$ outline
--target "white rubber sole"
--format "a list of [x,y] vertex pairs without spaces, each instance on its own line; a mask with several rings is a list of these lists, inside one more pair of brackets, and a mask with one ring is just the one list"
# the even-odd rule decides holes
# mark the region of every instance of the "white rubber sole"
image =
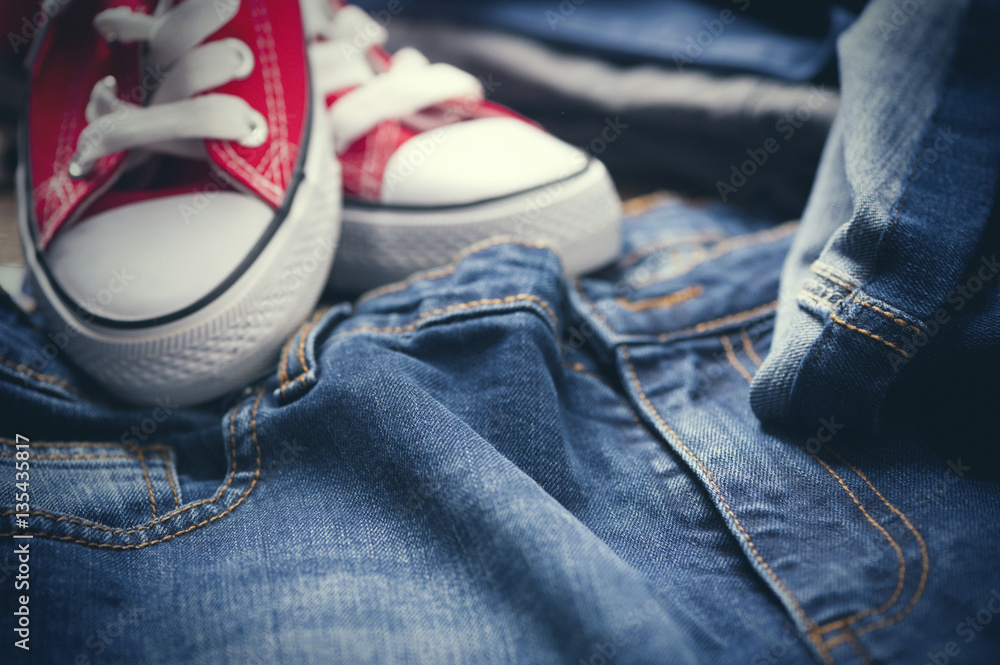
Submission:
[[35,255],[28,224],[25,170],[19,167],[19,224],[35,298],[47,327],[58,335],[65,332],[65,354],[121,400],[140,405],[153,405],[159,400],[182,406],[205,402],[240,388],[274,365],[282,345],[314,308],[324,288],[335,253],[340,227],[340,167],[329,151],[330,142],[321,111],[316,108],[302,178],[285,219],[253,263],[225,292],[197,311],[169,323],[145,328],[126,329],[96,324],[62,301]]
[[621,203],[610,177],[601,161],[592,160],[584,171],[572,177],[529,191],[482,203],[431,209],[344,205],[341,241],[331,275],[330,285],[333,290],[348,293],[358,293],[405,278],[414,272],[445,265],[464,248],[495,236],[507,236],[551,243],[562,255],[565,271],[571,275],[585,273],[608,263],[618,255],[621,245]]

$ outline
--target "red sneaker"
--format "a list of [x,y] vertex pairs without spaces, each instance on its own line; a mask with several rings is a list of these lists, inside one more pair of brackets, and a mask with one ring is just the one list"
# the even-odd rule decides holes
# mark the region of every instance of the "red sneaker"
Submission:
[[491,236],[506,235],[551,242],[561,251],[567,272],[580,274],[614,259],[620,248],[620,200],[603,164],[559,140],[505,107],[485,100],[482,86],[476,78],[447,64],[431,64],[417,51],[405,48],[391,57],[382,49],[386,31],[360,8],[324,0],[302,0],[317,88],[325,98],[337,156],[343,168],[344,203],[342,240],[331,276],[332,287],[353,293],[405,277],[414,271],[447,263],[460,249]]
[[75,0],[44,27],[30,62],[30,94],[18,180],[21,233],[37,300],[49,327],[67,341],[64,352],[114,393],[130,402],[149,403],[164,396],[181,405],[202,402],[242,386],[272,364],[283,341],[314,307],[327,277],[339,230],[339,168],[329,154],[329,138],[319,105],[313,104],[299,7],[279,0],[185,0],[178,2],[143,0]]

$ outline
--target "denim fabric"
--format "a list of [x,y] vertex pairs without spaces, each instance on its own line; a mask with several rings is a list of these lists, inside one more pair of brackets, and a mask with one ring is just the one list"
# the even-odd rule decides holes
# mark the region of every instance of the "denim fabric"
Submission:
[[851,24],[855,15],[842,7],[823,5],[796,13],[807,15],[825,29],[818,34],[796,34],[759,19],[755,0],[720,0],[716,6],[695,0],[672,0],[668,2],[622,2],[618,0],[573,0],[542,2],[537,0],[462,2],[443,0],[415,3],[363,0],[357,3],[383,23],[389,25],[395,16],[404,12],[411,16],[461,19],[485,26],[499,28],[566,47],[593,52],[625,62],[660,63],[685,71],[689,68],[758,74],[789,81],[807,81],[819,75],[834,57],[836,37]]
[[[996,286],[972,286],[965,274],[979,269],[969,244],[990,248],[998,226],[983,221],[990,204],[995,115],[967,103],[983,99],[975,57],[993,24],[977,3],[926,3],[909,31],[919,54],[898,44],[906,65],[868,63],[872,79],[895,67],[900,108],[873,96],[881,123],[867,126],[850,94],[801,225],[718,205],[670,200],[625,222],[625,251],[614,267],[575,282],[563,277],[557,255],[546,247],[499,239],[470,249],[457,263],[319,312],[290,339],[273,371],[227,403],[178,410],[168,394],[153,409],[122,409],[63,358],[64,331],[40,331],[7,300],[0,305],[0,663],[515,663],[896,664],[995,663],[1000,652],[1000,470],[995,461]],[[855,326],[928,326],[922,307],[946,285],[963,305],[902,367],[891,391],[872,390],[871,353],[893,349],[841,323],[820,320],[787,300],[815,257],[831,254],[806,283],[827,288],[807,298],[806,310],[844,284],[873,284],[841,298],[837,316]],[[846,81],[863,79],[857,46],[890,11],[879,2],[842,42]],[[949,121],[962,139],[914,179],[915,146]],[[808,399],[759,400],[784,365]],[[885,207],[910,193],[888,237],[879,230]],[[887,267],[862,260],[872,232],[882,239]],[[795,317],[821,324],[826,351],[817,351]],[[819,355],[802,367],[787,364],[799,346]],[[864,235],[835,232],[849,212]],[[781,416],[761,425],[762,403]],[[15,646],[23,622],[30,652]]]
[[[791,84],[755,76],[731,76],[654,64],[625,68],[590,54],[572,53],[522,36],[448,20],[410,19],[401,14],[389,24],[389,50],[414,46],[434,62],[448,62],[481,78],[491,99],[515,109],[543,125],[551,133],[601,159],[617,182],[628,183],[631,189],[670,187],[693,197],[708,197],[746,207],[764,207],[777,213],[800,216],[811,189],[819,159],[839,105],[837,90],[810,84]],[[780,145],[770,153],[759,150],[773,142]],[[741,167],[754,173],[749,179],[739,172]],[[756,163],[743,164],[756,154]]]
[[869,431],[879,428],[883,405],[896,394],[919,387],[918,398],[941,419],[950,419],[956,407],[986,417],[986,410],[968,407],[986,403],[984,391],[1000,358],[1000,294],[996,287],[1000,246],[996,204],[1000,170],[1000,59],[1000,3],[975,0],[928,0],[900,18],[895,2],[874,2],[841,40],[842,107],[826,149],[798,238],[786,262],[774,352],[762,369],[751,393],[755,411],[763,420],[784,422],[805,431],[819,418],[836,410],[845,423]]
[[[836,416],[817,420],[813,437],[805,440],[760,425],[750,409],[748,384],[771,344],[780,269],[797,227],[726,208],[669,202],[626,222],[627,251],[615,267],[579,282],[566,282],[552,250],[508,241],[473,248],[458,264],[319,313],[292,338],[273,374],[231,403],[192,411],[175,409],[123,410],[108,404],[58,355],[55,341],[0,306],[0,423],[5,449],[0,457],[0,561],[10,573],[0,586],[3,663],[429,663],[914,663],[954,641],[968,663],[985,663],[1000,647],[999,621],[986,622],[1000,606],[1000,578],[995,561],[1000,529],[1000,494],[996,480],[934,451],[918,422],[900,417],[890,435],[863,437],[843,428]],[[16,526],[13,435],[31,439],[29,527]],[[30,594],[30,654],[14,648],[14,615],[19,593]],[[16,553],[28,542],[30,590],[15,592]]]

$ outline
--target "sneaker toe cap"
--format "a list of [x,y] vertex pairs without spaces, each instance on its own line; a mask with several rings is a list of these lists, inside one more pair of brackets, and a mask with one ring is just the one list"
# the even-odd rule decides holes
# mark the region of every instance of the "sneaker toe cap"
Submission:
[[583,152],[559,140],[531,124],[512,118],[484,118],[454,124],[425,132],[407,141],[394,153],[387,164],[382,181],[381,203],[386,205],[432,207],[468,204],[498,198],[544,186],[582,172],[587,166],[587,157]]
[[170,315],[197,303],[226,281],[249,255],[274,218],[274,211],[265,203],[241,193],[217,192],[204,206],[195,194],[175,195],[138,202],[102,212],[62,231],[53,241],[46,255],[53,276],[65,293],[85,309],[101,317],[119,321],[141,321]]

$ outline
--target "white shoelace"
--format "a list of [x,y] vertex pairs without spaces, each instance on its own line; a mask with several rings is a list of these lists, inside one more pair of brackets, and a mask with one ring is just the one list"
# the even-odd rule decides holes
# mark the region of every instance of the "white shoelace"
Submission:
[[323,39],[312,43],[309,48],[309,55],[314,74],[314,82],[320,94],[327,95],[352,86],[358,86],[337,100],[328,111],[337,153],[341,154],[352,144],[384,121],[403,118],[434,105],[450,100],[470,97],[483,98],[481,83],[473,76],[448,64],[430,64],[427,58],[413,48],[402,49],[393,56],[391,66],[387,72],[377,73],[366,56],[368,48],[385,43],[387,36],[385,29],[358,7],[348,5],[338,9],[319,26],[309,24],[321,19],[322,9],[304,3],[306,28]]
[[189,0],[173,8],[171,0],[161,0],[154,15],[133,12],[130,8],[120,7],[102,11],[94,18],[94,26],[107,42],[146,42],[148,46],[148,64],[152,71],[163,73],[154,90],[145,90],[150,102],[145,106],[119,99],[116,80],[109,75],[94,86],[86,111],[88,124],[79,137],[76,151],[69,165],[70,175],[75,178],[87,175],[101,157],[122,151],[139,149],[129,155],[128,166],[136,166],[155,152],[194,158],[206,158],[204,139],[231,140],[248,147],[260,147],[267,139],[267,120],[240,97],[218,93],[195,96],[231,81],[246,78],[254,69],[253,53],[244,42],[230,38],[202,44],[204,40],[232,19],[239,9],[239,1]]

